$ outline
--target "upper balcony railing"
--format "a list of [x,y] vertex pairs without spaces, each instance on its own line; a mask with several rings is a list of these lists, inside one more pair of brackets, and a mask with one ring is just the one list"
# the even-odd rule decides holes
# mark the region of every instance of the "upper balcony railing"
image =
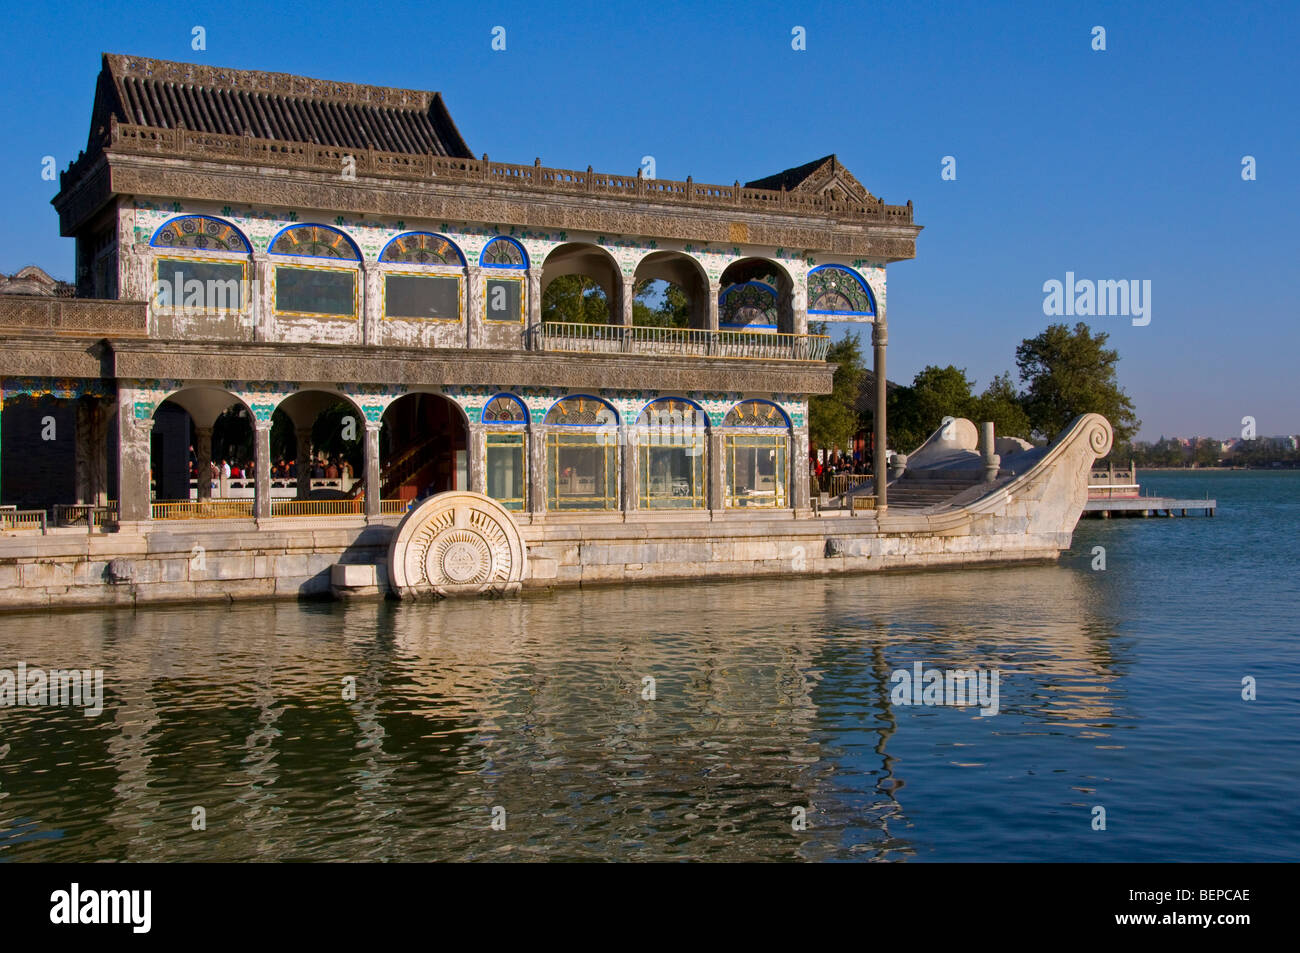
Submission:
[[546,322],[534,328],[537,345],[541,350],[592,353],[616,353],[646,355],[682,355],[737,359],[818,362],[825,360],[830,340],[824,335],[689,329],[666,327],[603,325],[579,323]]
[[[870,205],[839,201],[818,194],[742,187],[738,181],[730,186],[661,179],[597,172],[590,167],[585,171],[543,167],[538,159],[533,165],[518,165],[447,156],[383,152],[197,131],[182,127],[167,129],[120,123],[114,118],[104,144],[116,153],[174,156],[202,161],[228,161],[328,173],[337,177],[347,158],[354,162],[356,175],[415,181],[440,180],[552,193],[611,196],[706,208],[726,208],[773,213],[814,214],[837,220],[911,225],[913,214],[912,203],[891,206],[878,199]],[[94,155],[82,155],[63,175],[75,179]]]

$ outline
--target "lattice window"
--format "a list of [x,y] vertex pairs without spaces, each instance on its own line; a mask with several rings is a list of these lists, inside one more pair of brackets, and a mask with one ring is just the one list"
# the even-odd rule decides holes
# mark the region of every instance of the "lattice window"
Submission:
[[231,252],[248,254],[251,250],[249,244],[234,227],[219,219],[197,215],[190,215],[174,219],[163,225],[155,234],[151,243],[155,247]]
[[465,262],[459,250],[451,241],[440,235],[424,232],[411,232],[399,236],[390,241],[381,254],[380,261],[385,262],[412,264],[462,266]]
[[483,250],[480,260],[480,264],[487,267],[508,268],[527,268],[526,256],[519,244],[508,238],[501,237],[492,240]]
[[850,270],[840,266],[828,265],[816,269],[809,274],[807,280],[809,313],[827,314],[844,313],[863,315],[874,315],[875,309],[873,296],[864,282]]
[[352,242],[341,231],[322,225],[303,225],[287,229],[280,234],[271,245],[270,252],[274,254],[324,258],[341,260],[360,261],[360,256]]
[[775,288],[764,282],[752,281],[730,286],[721,294],[719,322],[721,326],[736,327],[753,325],[775,327],[778,320],[778,300]]
[[555,425],[593,427],[616,427],[618,422],[616,414],[610,406],[595,398],[582,396],[562,398],[547,413],[545,423]]
[[482,413],[483,423],[504,424],[523,424],[527,422],[527,415],[523,406],[517,399],[507,395],[499,395],[491,400],[485,407]]

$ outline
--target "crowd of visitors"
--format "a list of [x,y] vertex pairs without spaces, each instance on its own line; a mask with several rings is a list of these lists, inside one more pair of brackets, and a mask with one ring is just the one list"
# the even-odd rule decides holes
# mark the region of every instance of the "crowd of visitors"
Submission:
[[851,474],[868,475],[872,472],[870,464],[859,455],[851,455],[837,451],[828,456],[826,460],[814,459],[810,461],[812,472],[819,481],[825,476],[833,476],[839,474]]
[[[317,455],[313,458],[310,465],[310,479],[320,480],[352,479],[354,475],[353,467],[345,457],[339,456],[328,458]],[[209,479],[214,481],[235,479],[252,480],[255,476],[255,462],[250,460],[243,464],[224,457],[219,463],[214,459],[209,464]],[[271,480],[287,480],[296,481],[298,477],[298,465],[296,460],[280,458],[271,467]],[[199,462],[195,449],[192,445],[189,449],[189,475],[192,480],[199,480]]]

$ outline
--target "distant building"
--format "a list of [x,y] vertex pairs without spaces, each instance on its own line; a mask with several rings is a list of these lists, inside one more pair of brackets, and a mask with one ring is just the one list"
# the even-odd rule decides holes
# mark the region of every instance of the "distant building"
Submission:
[[53,278],[42,269],[32,264],[20,269],[12,275],[0,275],[0,294],[39,295],[53,297],[73,297],[74,287],[71,283]]

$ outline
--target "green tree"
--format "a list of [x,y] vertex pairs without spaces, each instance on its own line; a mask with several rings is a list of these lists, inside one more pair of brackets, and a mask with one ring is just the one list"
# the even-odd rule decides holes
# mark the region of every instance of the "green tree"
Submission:
[[987,421],[993,421],[996,436],[1017,437],[1028,440],[1031,436],[1032,429],[1020,395],[1012,381],[1010,373],[1006,372],[994,377],[974,403],[972,420],[977,424]]
[[[809,402],[809,440],[812,448],[831,449],[846,449],[861,425],[857,408],[858,399],[865,373],[859,335],[856,331],[831,344],[826,361],[835,365],[831,393],[826,395],[813,395]],[[810,327],[810,333],[826,334],[825,323]]]
[[1117,379],[1118,351],[1104,347],[1109,336],[1104,332],[1092,333],[1085,323],[1078,322],[1072,332],[1065,324],[1053,324],[1036,337],[1023,340],[1015,353],[1021,380],[1025,385],[1024,407],[1035,436],[1049,440],[1062,430],[1078,415],[1091,412],[1103,415],[1110,421],[1117,441],[1123,443],[1129,441],[1140,426],[1131,400],[1119,386]]
[[887,423],[889,434],[889,446],[898,452],[911,453],[939,427],[944,417],[971,417],[975,410],[976,401],[971,392],[973,383],[967,378],[965,369],[959,369],[952,365],[941,367],[930,365],[919,371],[910,387],[899,387],[889,394],[887,405]]
[[561,322],[595,324],[610,324],[608,305],[605,292],[597,282],[585,275],[560,275],[551,280],[546,286],[542,303],[542,318],[544,322]]

